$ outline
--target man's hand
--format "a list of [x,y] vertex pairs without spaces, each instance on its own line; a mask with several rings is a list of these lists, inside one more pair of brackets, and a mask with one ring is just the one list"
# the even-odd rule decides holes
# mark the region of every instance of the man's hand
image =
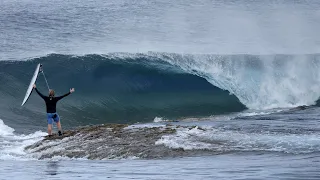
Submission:
[[72,93],[76,90],[73,88],[72,88],[70,89],[70,93]]
[[36,88],[36,84],[35,85],[34,83],[33,88]]

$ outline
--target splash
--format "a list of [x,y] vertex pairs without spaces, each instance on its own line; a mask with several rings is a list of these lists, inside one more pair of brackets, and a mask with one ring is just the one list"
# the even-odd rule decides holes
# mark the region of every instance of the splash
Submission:
[[26,135],[23,134],[19,135],[14,134],[14,129],[8,126],[0,119],[0,160],[27,160],[34,159],[34,157],[33,157],[24,150],[25,147],[34,143],[42,139],[42,137],[47,134],[46,133],[39,131]]

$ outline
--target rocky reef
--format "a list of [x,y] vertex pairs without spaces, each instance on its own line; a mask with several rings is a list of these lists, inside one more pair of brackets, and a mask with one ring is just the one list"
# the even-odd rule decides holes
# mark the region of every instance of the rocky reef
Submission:
[[60,156],[72,158],[83,158],[99,160],[104,159],[116,159],[129,158],[150,159],[154,159],[170,157],[176,157],[197,154],[197,151],[186,151],[181,148],[175,149],[169,148],[163,145],[154,143],[164,135],[176,133],[176,127],[169,125],[157,127],[143,127],[135,128],[134,126],[130,126],[126,124],[106,124],[102,125],[98,125],[82,127],[72,130],[66,130],[62,137],[54,133],[51,137],[47,136],[42,140],[25,148],[27,151],[35,156],[39,159],[51,158],[55,156]]

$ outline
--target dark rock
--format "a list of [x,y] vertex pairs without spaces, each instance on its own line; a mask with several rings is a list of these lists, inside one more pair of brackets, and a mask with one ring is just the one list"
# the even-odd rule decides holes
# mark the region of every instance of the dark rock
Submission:
[[58,136],[58,134],[54,134],[50,137],[45,135],[44,139],[30,146],[26,147],[26,150],[37,155],[39,159],[50,158],[54,156],[64,156],[72,158],[81,158],[85,157],[89,159],[103,159],[124,158],[135,157],[149,159],[169,157],[176,157],[196,154],[201,151],[188,151],[181,148],[177,149],[172,149],[162,145],[157,145],[154,143],[162,137],[162,136],[176,133],[175,126],[157,127],[131,128],[126,129],[127,124],[104,124],[100,125],[82,127],[72,130],[67,130],[63,132],[63,136]]

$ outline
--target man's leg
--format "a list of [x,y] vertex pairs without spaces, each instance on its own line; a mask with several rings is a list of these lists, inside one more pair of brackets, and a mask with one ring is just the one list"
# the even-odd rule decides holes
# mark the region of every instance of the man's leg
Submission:
[[62,131],[61,124],[59,120],[56,124],[57,124],[57,127],[59,131]]
[[51,115],[47,114],[47,118],[48,128],[48,134],[49,136],[52,135],[52,127],[53,119],[49,116]]
[[52,135],[52,124],[48,124],[48,134],[51,135]]
[[58,129],[58,133],[60,137],[62,134],[62,130],[60,120],[60,118],[58,114],[56,114],[56,118],[55,116],[54,120],[56,123]]

